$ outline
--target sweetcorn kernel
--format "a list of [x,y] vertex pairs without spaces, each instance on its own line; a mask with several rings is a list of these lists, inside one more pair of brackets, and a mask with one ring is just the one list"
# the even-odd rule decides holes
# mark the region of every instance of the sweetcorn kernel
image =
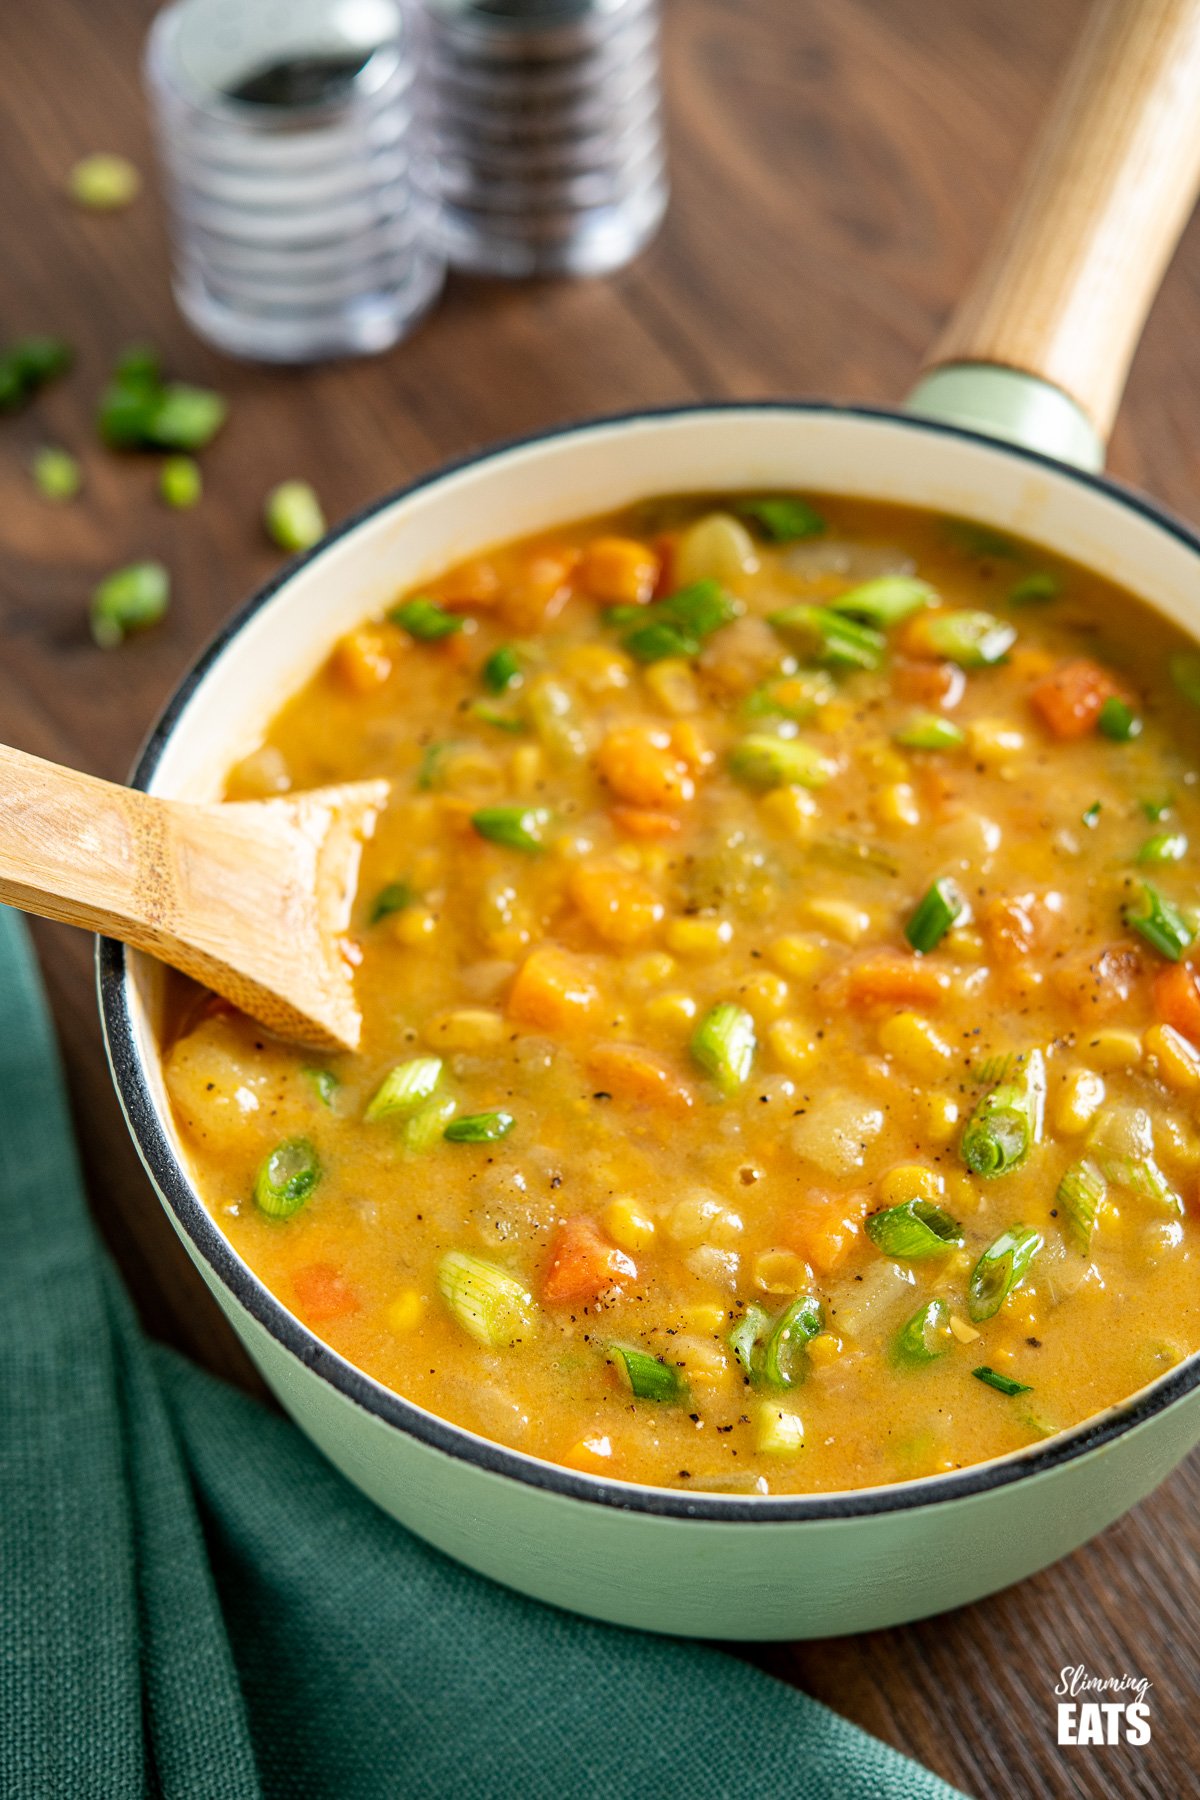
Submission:
[[912,830],[921,824],[921,814],[914,789],[908,782],[898,781],[881,788],[875,803],[875,815],[882,825]]
[[832,897],[816,896],[805,901],[802,910],[806,921],[828,935],[848,944],[855,944],[862,940],[871,929],[871,918],[869,913],[847,901]]
[[1158,1077],[1165,1085],[1181,1092],[1195,1091],[1200,1085],[1200,1056],[1189,1040],[1168,1024],[1158,1024],[1146,1032],[1145,1047]]
[[1102,1076],[1092,1070],[1082,1068],[1071,1071],[1065,1080],[1055,1106],[1054,1121],[1056,1130],[1065,1135],[1079,1135],[1085,1130],[1104,1102],[1106,1090]]
[[810,1339],[807,1346],[807,1356],[812,1365],[817,1368],[826,1367],[837,1361],[843,1350],[842,1340],[833,1332],[822,1332]]
[[696,712],[702,704],[702,695],[694,674],[689,664],[680,658],[667,658],[649,665],[643,672],[643,680],[653,696],[668,713],[678,717]]
[[778,1017],[788,1003],[790,989],[782,977],[769,970],[757,970],[739,989],[740,997],[745,1005],[757,1019]]
[[667,1028],[685,1027],[696,1018],[698,1011],[697,1002],[691,995],[676,992],[656,996],[646,1002],[643,1012],[647,1022]]
[[1143,1046],[1140,1034],[1128,1028],[1112,1027],[1098,1030],[1084,1040],[1080,1046],[1089,1063],[1103,1071],[1137,1067],[1142,1062]]
[[578,571],[580,584],[594,598],[611,603],[637,604],[649,601],[659,575],[659,560],[652,550],[638,540],[614,536],[596,538],[585,549]]
[[545,771],[544,756],[540,745],[527,744],[518,746],[513,752],[510,761],[510,779],[514,794],[521,798],[532,794],[543,779]]
[[936,1144],[947,1143],[954,1136],[960,1115],[959,1103],[950,1095],[934,1092],[924,1096],[925,1129],[924,1136],[930,1142]]
[[719,1390],[731,1385],[731,1373],[729,1361],[724,1351],[709,1335],[680,1334],[669,1340],[668,1359],[682,1368],[689,1383],[711,1390]]
[[780,1295],[793,1295],[805,1289],[812,1280],[812,1270],[805,1260],[794,1251],[779,1248],[761,1251],[753,1260],[752,1274],[755,1285],[764,1293]]
[[485,1008],[460,1008],[436,1016],[425,1029],[425,1036],[431,1046],[454,1050],[470,1051],[494,1046],[502,1040],[507,1028],[504,1020],[499,1013]]
[[364,694],[386,682],[392,673],[394,640],[385,634],[381,628],[363,626],[351,632],[340,640],[334,651],[333,668],[339,682],[352,693]]
[[716,956],[733,940],[733,926],[728,920],[684,917],[671,920],[667,927],[666,940],[669,949],[677,954],[697,958]]
[[415,1329],[424,1314],[426,1302],[422,1294],[417,1289],[406,1289],[388,1307],[386,1317],[389,1328],[396,1333],[408,1333]]
[[420,907],[407,907],[390,916],[389,922],[390,934],[405,946],[414,947],[425,942],[437,932],[438,916],[429,909]]
[[965,1345],[971,1344],[980,1338],[981,1333],[958,1315],[951,1313],[949,1321],[950,1330],[957,1340]]
[[671,745],[675,753],[692,772],[696,773],[710,766],[716,758],[703,732],[693,719],[680,719],[671,730]]
[[650,952],[632,959],[626,969],[626,983],[630,988],[643,990],[660,984],[671,976],[677,966],[673,958],[664,952]]
[[913,1200],[935,1201],[941,1196],[944,1184],[939,1174],[928,1166],[916,1163],[904,1163],[896,1166],[881,1179],[878,1190],[881,1199],[888,1206],[900,1205]]
[[689,1330],[701,1334],[716,1335],[726,1322],[726,1308],[715,1302],[701,1302],[685,1306],[682,1310],[682,1317]]
[[608,1204],[603,1215],[604,1228],[619,1248],[631,1253],[644,1249],[651,1241],[655,1232],[655,1223],[633,1198],[619,1197]]
[[1025,747],[1025,735],[1013,722],[1001,719],[980,719],[971,723],[966,730],[970,753],[975,760],[989,765],[1004,764]]
[[575,1443],[561,1458],[563,1465],[582,1472],[602,1472],[614,1453],[609,1437],[597,1433],[588,1436]]
[[800,1073],[810,1067],[817,1054],[817,1044],[811,1034],[800,1021],[791,1019],[775,1021],[769,1029],[768,1038],[771,1048],[780,1062],[791,1074]]
[[923,1079],[931,1079],[943,1073],[953,1057],[953,1050],[931,1022],[921,1014],[906,1010],[886,1019],[879,1029],[880,1046],[888,1056],[893,1057],[910,1074]]
[[563,671],[577,682],[586,692],[597,694],[624,688],[628,685],[633,667],[631,659],[618,650],[599,644],[578,644],[565,651],[561,659]]
[[785,786],[768,791],[759,801],[759,811],[764,819],[797,840],[804,840],[810,835],[813,823],[820,815],[820,804],[810,791],[796,786]]
[[827,961],[827,952],[816,939],[797,935],[787,935],[776,939],[767,949],[767,959],[778,969],[784,973],[796,977],[807,977],[816,974]]
[[853,708],[846,701],[832,700],[819,707],[815,715],[814,723],[819,730],[830,734],[837,735],[847,729],[854,717]]

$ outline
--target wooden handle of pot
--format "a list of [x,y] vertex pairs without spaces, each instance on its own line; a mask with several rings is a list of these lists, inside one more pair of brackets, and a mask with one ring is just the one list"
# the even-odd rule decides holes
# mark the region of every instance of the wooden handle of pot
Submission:
[[1036,375],[1069,394],[1105,439],[1109,433],[1143,323],[1200,189],[1200,0],[1097,0],[1084,35],[1030,161],[1022,188],[974,285],[930,355],[926,369],[952,364],[997,364]]

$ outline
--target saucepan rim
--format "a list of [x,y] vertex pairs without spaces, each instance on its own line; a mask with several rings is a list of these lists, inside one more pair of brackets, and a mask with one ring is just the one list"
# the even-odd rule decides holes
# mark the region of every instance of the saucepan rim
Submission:
[[[284,1349],[349,1402],[433,1449],[497,1475],[567,1498],[624,1511],[709,1523],[831,1522],[904,1511],[977,1497],[1074,1462],[1158,1416],[1200,1386],[1200,1350],[1129,1398],[1039,1444],[947,1473],[861,1489],[802,1495],[733,1495],[642,1486],[579,1473],[490,1441],[411,1402],[346,1361],[289,1312],[241,1260],[200,1199],[173,1147],[148,1083],[135,1027],[128,956],[123,944],[97,940],[97,980],[107,1052],[124,1113],[143,1162],[181,1231],[219,1283]],[[491,445],[439,467],[373,501],[341,523],[313,549],[292,560],[229,618],[179,682],[148,735],[131,776],[131,786],[148,789],[176,724],[204,677],[250,620],[308,564],[373,517],[473,466],[504,459],[510,452],[587,433],[710,413],[840,415],[887,422],[912,431],[960,438],[1072,480],[1151,522],[1200,556],[1200,535],[1157,503],[1104,475],[1075,469],[1035,451],[966,428],[882,407],[779,399],[698,402],[584,419]]]

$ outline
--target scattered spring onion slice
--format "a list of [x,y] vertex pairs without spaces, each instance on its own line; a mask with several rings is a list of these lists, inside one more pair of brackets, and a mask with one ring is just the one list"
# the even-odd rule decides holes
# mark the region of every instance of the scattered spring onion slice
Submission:
[[157,351],[140,345],[124,352],[111,381],[101,397],[98,415],[100,434],[108,444],[120,448],[146,447],[185,452],[196,452],[208,443],[226,419],[228,407],[221,394],[185,383],[163,383]]
[[1143,722],[1127,702],[1116,696],[1110,696],[1103,704],[1097,719],[1097,726],[1101,734],[1116,742],[1128,742],[1139,736],[1143,729]]
[[725,1095],[732,1094],[745,1084],[751,1073],[756,1046],[754,1019],[747,1010],[729,1002],[714,1005],[692,1035],[690,1046],[692,1056],[702,1069],[712,1077]]
[[155,562],[143,562],[130,565],[109,575],[92,591],[90,621],[93,640],[102,648],[112,648],[120,644],[126,636],[157,624],[166,614],[170,597],[170,575],[163,564]]
[[420,642],[433,642],[455,634],[464,628],[465,620],[461,616],[450,613],[436,601],[426,596],[416,596],[389,610],[388,618]]
[[1150,797],[1142,799],[1139,803],[1141,811],[1148,821],[1154,823],[1160,822],[1171,813],[1173,802],[1173,797],[1168,795],[1161,797]]
[[930,1363],[948,1351],[954,1340],[949,1324],[950,1310],[946,1302],[938,1297],[923,1304],[906,1322],[895,1335],[892,1346],[893,1359],[903,1365],[916,1366]]
[[805,1349],[810,1340],[822,1331],[824,1323],[823,1308],[813,1296],[806,1294],[798,1297],[787,1306],[773,1325],[762,1344],[760,1371],[762,1380],[766,1385],[779,1389],[791,1387],[803,1378],[805,1371]]
[[514,806],[496,806],[477,810],[471,816],[472,826],[480,836],[492,842],[528,853],[536,853],[544,847],[544,835],[552,819],[552,813],[546,808]]
[[159,486],[160,495],[166,504],[176,510],[188,510],[197,504],[202,496],[203,484],[200,468],[192,457],[184,455],[174,455],[165,460],[160,471]]
[[497,648],[486,660],[481,671],[483,683],[491,694],[501,694],[522,681],[522,669],[520,659],[515,649],[508,645]]
[[443,1140],[445,1129],[456,1113],[456,1102],[450,1097],[436,1095],[406,1120],[403,1127],[402,1135],[405,1146],[414,1152],[425,1153]]
[[735,745],[729,755],[729,768],[736,777],[748,785],[765,791],[785,786],[820,787],[827,783],[833,771],[828,759],[814,746],[792,739],[777,738],[767,733],[751,733]]
[[1059,576],[1048,571],[1035,571],[1014,583],[1009,589],[1008,596],[1010,603],[1017,605],[1045,603],[1058,597],[1063,592],[1063,582]]
[[1097,1212],[1107,1193],[1107,1181],[1101,1169],[1092,1161],[1086,1158],[1073,1163],[1063,1174],[1056,1191],[1056,1206],[1066,1221],[1066,1234],[1075,1246],[1082,1251],[1089,1250]]
[[479,720],[483,723],[512,734],[524,733],[527,729],[525,720],[515,712],[489,702],[480,700],[470,704],[470,716]]
[[68,180],[68,192],[77,205],[91,211],[114,211],[124,209],[136,199],[141,187],[141,176],[135,165],[124,156],[108,153],[94,153],[78,161],[71,170]]
[[1081,816],[1081,821],[1087,829],[1095,829],[1099,822],[1102,810],[1102,803],[1097,800],[1092,803]]
[[261,1163],[256,1175],[253,1193],[254,1200],[260,1211],[273,1218],[282,1219],[292,1216],[312,1194],[321,1177],[321,1169],[314,1146],[308,1138],[296,1137],[279,1143]]
[[745,1312],[728,1334],[727,1343],[744,1375],[751,1380],[758,1380],[761,1363],[761,1344],[771,1326],[770,1316],[765,1309],[754,1303],[749,1303]]
[[781,1408],[773,1402],[762,1401],[756,1409],[756,1425],[755,1446],[759,1454],[777,1456],[795,1455],[804,1448],[804,1428],[801,1416]]
[[442,1061],[435,1057],[420,1057],[408,1060],[393,1067],[385,1077],[367,1106],[364,1117],[367,1122],[406,1117],[416,1111],[433,1095],[440,1081],[442,1070]]
[[1148,882],[1142,884],[1141,906],[1131,904],[1124,907],[1122,915],[1125,923],[1138,933],[1152,948],[1169,961],[1178,962],[1193,942],[1194,933],[1179,909]]
[[896,879],[900,873],[899,865],[879,846],[868,841],[839,834],[827,834],[813,840],[810,849],[810,857],[831,867]]
[[636,622],[623,639],[624,648],[639,661],[647,663],[671,657],[692,657],[698,654],[707,638],[740,615],[743,606],[715,580],[704,579],[645,607],[611,609],[621,615],[617,623]]
[[739,502],[736,508],[737,514],[757,524],[772,542],[781,543],[795,542],[821,535],[827,527],[823,516],[806,502],[796,497],[765,497]]
[[446,1141],[457,1143],[488,1143],[500,1140],[513,1130],[516,1122],[514,1116],[505,1111],[497,1110],[462,1116],[454,1119],[446,1126],[443,1134]]
[[908,1261],[943,1255],[963,1243],[962,1226],[939,1205],[916,1198],[885,1209],[868,1216],[865,1229],[874,1244],[889,1257]]
[[288,552],[298,552],[311,548],[325,535],[326,521],[316,492],[309,483],[298,480],[289,480],[275,486],[267,496],[264,505],[264,520],[268,534],[278,547]]
[[924,643],[937,655],[968,669],[993,666],[1003,661],[1018,636],[1015,627],[987,612],[972,610],[955,610],[931,615],[922,625]]
[[495,1265],[465,1252],[453,1251],[442,1257],[437,1276],[439,1292],[460,1325],[480,1343],[493,1348],[507,1347],[519,1341],[532,1330],[536,1316],[532,1296],[519,1280]]
[[1161,833],[1151,836],[1142,846],[1136,858],[1138,865],[1159,865],[1183,860],[1188,850],[1188,839],[1183,833]]
[[919,954],[927,954],[936,947],[966,910],[966,904],[956,884],[948,878],[941,878],[933,882],[912,913],[905,928],[905,936],[911,947]]
[[48,382],[65,372],[73,362],[73,353],[66,341],[46,336],[37,336],[16,341],[0,355],[0,412],[13,410]]
[[377,893],[370,912],[369,923],[373,925],[388,917],[411,906],[416,896],[410,884],[404,880],[398,880],[387,884]]
[[444,774],[443,766],[450,753],[459,747],[453,741],[438,741],[426,745],[422,752],[416,775],[416,785],[419,791],[425,792],[437,789],[440,785]]
[[1194,705],[1200,707],[1200,652],[1192,651],[1183,651],[1175,654],[1170,658],[1169,669],[1173,682],[1182,695]]
[[972,1370],[973,1377],[1007,1397],[1012,1397],[1033,1391],[1031,1386],[1014,1380],[994,1370],[988,1366],[982,1365]]
[[768,623],[785,636],[800,638],[808,650],[819,662],[831,668],[873,670],[880,666],[887,643],[882,633],[825,607],[804,603],[780,610],[768,616]]
[[679,1369],[636,1347],[615,1342],[608,1345],[607,1352],[623,1382],[635,1397],[665,1403],[682,1400],[687,1392],[687,1384]]
[[332,1111],[335,1096],[341,1084],[337,1075],[331,1070],[315,1066],[302,1068],[301,1073],[310,1084],[321,1103]]
[[44,498],[59,503],[73,500],[80,491],[82,480],[80,465],[74,456],[60,448],[45,446],[34,453],[30,466],[35,486]]
[[916,577],[900,575],[885,575],[864,582],[848,590],[827,604],[830,610],[840,615],[850,617],[884,631],[901,622],[915,612],[935,603],[938,596],[930,584]]
[[744,718],[782,717],[800,723],[810,720],[818,707],[833,697],[835,690],[832,677],[828,673],[817,671],[803,671],[794,675],[776,677],[760,684],[749,693],[741,706]]
[[1040,1051],[1033,1050],[1013,1076],[983,1096],[969,1118],[963,1132],[960,1149],[963,1162],[974,1175],[989,1179],[1008,1174],[1023,1164],[1033,1146],[1042,1138],[1046,1085],[1044,1060]]
[[895,741],[904,748],[933,751],[954,749],[962,746],[965,741],[965,732],[951,720],[939,714],[925,713],[916,716],[895,734]]
[[1021,1225],[1016,1225],[1002,1233],[984,1250],[974,1267],[968,1284],[968,1313],[972,1322],[978,1324],[993,1317],[1010,1293],[1019,1287],[1044,1240],[1041,1232]]

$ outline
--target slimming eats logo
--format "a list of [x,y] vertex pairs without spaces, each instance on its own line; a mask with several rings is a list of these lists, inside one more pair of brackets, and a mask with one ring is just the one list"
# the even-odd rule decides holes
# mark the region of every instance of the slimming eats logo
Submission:
[[1060,1697],[1057,1711],[1057,1735],[1059,1745],[1147,1744],[1151,1736],[1150,1718],[1146,1695],[1152,1683],[1144,1677],[1127,1674],[1102,1677],[1092,1674],[1085,1665],[1063,1668],[1053,1694]]

